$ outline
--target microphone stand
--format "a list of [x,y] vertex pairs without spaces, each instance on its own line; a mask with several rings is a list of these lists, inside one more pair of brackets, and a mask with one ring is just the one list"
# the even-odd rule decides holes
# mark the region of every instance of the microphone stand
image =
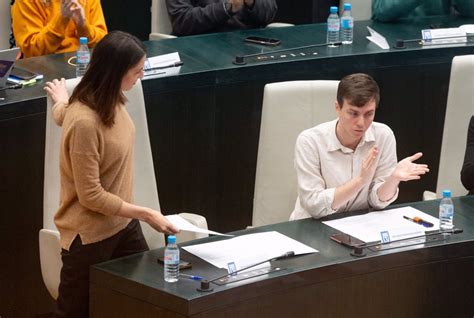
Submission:
[[[474,34],[468,34],[464,35],[448,36],[444,37],[434,38],[429,41],[425,41],[425,40],[421,38],[417,39],[409,39],[405,40],[401,39],[397,39],[393,48],[398,49],[404,49],[406,48],[405,43],[416,42],[421,44],[422,46],[423,42],[423,41],[428,42],[440,40],[451,39],[461,38],[465,37],[468,39],[472,37],[474,37]],[[440,45],[453,44],[457,44],[455,43],[435,43],[430,45]],[[461,43],[467,43],[467,41],[465,42],[458,42]]]
[[353,250],[350,254],[353,256],[358,257],[363,257],[367,255],[364,253],[364,249],[376,246],[388,245],[388,244],[400,242],[414,239],[437,235],[442,234],[458,234],[463,232],[463,229],[455,228],[451,230],[437,231],[426,233],[422,235],[395,240],[387,242],[377,242],[366,244],[366,243],[355,246]]
[[167,65],[162,66],[152,67],[144,69],[145,72],[155,70],[166,69],[166,68],[182,66],[185,63],[182,61],[178,61]]
[[2,87],[0,87],[0,91],[4,91],[10,89],[18,89],[23,87],[23,84],[20,83],[11,85],[6,84],[6,86]]
[[256,263],[243,268],[237,270],[232,273],[229,273],[211,280],[203,280],[202,279],[200,287],[196,290],[203,292],[210,292],[214,289],[210,287],[210,283],[217,281],[224,278],[229,277],[239,272],[249,269],[267,262],[270,262],[287,258],[295,256],[295,255],[294,251],[290,251],[277,257],[275,257]]

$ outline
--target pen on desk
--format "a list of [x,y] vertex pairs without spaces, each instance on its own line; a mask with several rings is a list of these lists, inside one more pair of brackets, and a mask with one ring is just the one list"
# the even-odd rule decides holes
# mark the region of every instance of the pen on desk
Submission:
[[192,275],[184,274],[180,273],[180,277],[181,277],[193,280],[199,281],[203,279],[201,276],[196,275]]
[[165,72],[155,72],[147,73],[147,71],[145,71],[144,77],[159,75],[162,75],[167,73]]
[[423,218],[417,217],[411,218],[407,216],[403,216],[403,218],[413,222],[424,226],[425,227],[432,227],[434,226],[433,223],[427,221],[422,219]]
[[145,72],[155,70],[165,69],[168,68],[181,66],[185,63],[181,61],[178,61],[167,65],[154,67],[145,68],[144,70]]

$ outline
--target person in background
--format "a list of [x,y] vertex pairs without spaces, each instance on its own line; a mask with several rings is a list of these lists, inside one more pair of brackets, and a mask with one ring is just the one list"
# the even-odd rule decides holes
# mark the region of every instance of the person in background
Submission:
[[277,5],[275,0],[166,0],[167,9],[172,23],[173,34],[179,36],[206,33],[255,28],[263,27],[272,22],[277,12]]
[[113,31],[104,37],[97,45],[93,51],[89,67],[82,79],[75,88],[70,98],[66,90],[64,79],[47,82],[45,89],[54,102],[53,117],[57,124],[62,126],[60,158],[61,187],[60,194],[60,206],[54,218],[55,224],[60,233],[61,252],[63,265],[60,277],[59,293],[55,317],[87,317],[89,302],[89,266],[97,263],[147,250],[148,246],[143,235],[139,221],[145,221],[158,231],[170,234],[178,231],[159,211],[133,204],[133,154],[135,135],[135,127],[124,105],[126,101],[123,91],[130,90],[139,79],[143,77],[143,69],[146,56],[145,48],[142,42],[130,34],[118,31]]
[[445,16],[453,13],[468,17],[474,17],[474,0],[372,0],[372,19],[377,21],[386,22],[391,22],[406,18],[422,17],[427,16]]
[[429,171],[427,164],[414,164],[423,154],[419,152],[397,163],[396,144],[393,132],[387,125],[373,121],[380,97],[378,84],[368,74],[353,74],[345,77],[339,83],[335,105],[338,118],[303,131],[297,138],[295,149],[295,165],[297,176],[298,197],[290,220],[312,217],[319,218],[335,213],[373,208],[380,209],[385,208],[398,197],[398,186],[401,181],[416,180]]
[[88,37],[89,48],[95,46],[107,33],[107,29],[100,2],[100,0],[16,0],[12,7],[11,13],[12,17],[12,25],[14,37],[24,56],[28,57],[59,53],[76,51],[79,46],[79,37]]
[[466,147],[465,153],[464,160],[461,172],[461,181],[463,185],[469,192],[468,194],[470,195],[474,194],[474,116],[471,117],[468,129]]

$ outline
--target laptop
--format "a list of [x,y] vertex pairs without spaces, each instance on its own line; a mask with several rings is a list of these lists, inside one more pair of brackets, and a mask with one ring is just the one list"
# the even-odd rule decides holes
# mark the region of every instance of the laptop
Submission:
[[13,67],[16,60],[17,56],[19,53],[19,48],[11,48],[13,49],[1,50],[0,51],[0,88],[3,87],[7,86],[7,80]]

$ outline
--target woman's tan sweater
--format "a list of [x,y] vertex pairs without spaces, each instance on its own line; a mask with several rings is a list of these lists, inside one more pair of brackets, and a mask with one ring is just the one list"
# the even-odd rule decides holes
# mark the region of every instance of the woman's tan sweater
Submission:
[[61,179],[60,206],[54,218],[55,223],[60,233],[61,248],[68,250],[75,237],[79,234],[83,244],[91,244],[109,238],[127,226],[131,220],[115,215],[120,209],[123,201],[132,202],[133,196],[133,152],[135,133],[135,127],[124,106],[117,107],[115,118],[115,123],[111,128],[103,125],[97,113],[89,107],[78,102],[68,105],[58,102],[53,108],[53,115],[57,124],[62,126],[62,131],[60,155],[60,171]]

